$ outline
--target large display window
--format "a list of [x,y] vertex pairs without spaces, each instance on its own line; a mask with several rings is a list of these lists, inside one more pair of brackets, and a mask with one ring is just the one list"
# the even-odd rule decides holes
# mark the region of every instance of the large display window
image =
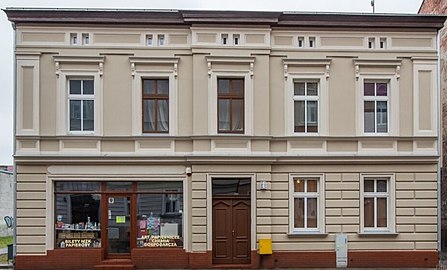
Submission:
[[55,186],[55,226],[56,232],[55,239],[56,241],[55,246],[58,248],[101,248],[101,201],[100,186],[98,182],[57,182]]

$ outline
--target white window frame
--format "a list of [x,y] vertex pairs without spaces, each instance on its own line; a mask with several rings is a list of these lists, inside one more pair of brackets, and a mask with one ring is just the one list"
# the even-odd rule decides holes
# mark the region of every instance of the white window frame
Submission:
[[[362,88],[363,104],[362,103],[363,111],[363,116],[362,114],[363,120],[363,133],[366,134],[375,134],[373,135],[380,134],[385,135],[389,134],[390,126],[390,91],[391,93],[390,85],[390,81],[386,80],[365,80],[367,79],[363,80]],[[374,102],[374,132],[365,132],[364,113],[364,102],[366,101],[370,101]],[[377,131],[378,127],[377,106],[377,102],[379,101],[386,101],[387,103],[387,131],[385,132],[379,132]],[[375,94],[377,90],[377,84],[380,83],[386,83],[387,85],[387,96],[365,96],[364,93],[364,84],[366,83],[374,83],[375,87],[374,92],[375,90]]]
[[[329,114],[328,91],[329,83],[328,83],[326,74],[302,74],[288,73],[287,80],[285,84],[285,128],[285,134],[289,136],[315,136],[328,135]],[[318,101],[318,132],[294,132],[294,103],[296,99],[294,93],[294,86],[295,82],[318,82],[318,96],[316,97]]]
[[[295,111],[295,101],[303,101],[305,102],[304,109],[304,123],[305,131],[303,132],[297,132],[294,130],[295,128],[295,116],[293,112],[293,126],[294,134],[317,134],[319,133],[320,125],[320,81],[318,80],[296,80],[292,83],[304,83],[305,85],[305,94],[303,95],[295,95],[295,93],[293,93],[293,108]],[[317,132],[308,132],[307,129],[307,123],[308,125],[307,117],[308,109],[307,111],[308,105],[308,101],[316,101],[317,103]],[[315,96],[308,96],[307,93],[307,87],[308,83],[317,83],[317,95]]]
[[[289,177],[289,234],[293,235],[308,234],[325,234],[325,204],[324,187],[325,183],[324,179],[324,175],[320,174],[311,174],[307,175],[295,174],[290,174]],[[317,198],[317,207],[318,211],[317,218],[317,228],[295,228],[294,219],[294,215],[295,211],[294,206],[294,198]],[[317,192],[308,193],[306,192],[294,192],[294,182],[298,179],[317,179]],[[308,208],[305,207],[305,214]],[[307,205],[307,200],[305,200],[305,205]],[[307,222],[306,217],[305,219],[305,225]],[[307,187],[307,181],[305,185]]]
[[[96,95],[95,82],[94,77],[68,77],[66,81],[67,85],[66,87],[67,91],[67,113],[68,133],[71,134],[84,134],[82,135],[91,134],[95,134],[95,124],[96,118],[95,116],[96,112],[95,93]],[[83,128],[83,107],[82,105],[84,100],[92,100],[94,104],[94,127],[93,131],[84,131]],[[70,130],[70,101],[72,100],[80,100],[81,102],[81,130]],[[81,94],[70,94],[70,81],[72,80],[79,80],[81,81]],[[83,84],[82,82],[85,80],[92,80],[94,89],[93,90],[93,95],[84,95],[83,92]]]
[[[395,214],[396,216],[395,207],[395,178],[394,174],[362,174],[360,180],[360,188],[361,192],[360,197],[360,233],[365,234],[378,234],[382,233],[387,234],[395,234]],[[374,210],[375,214],[374,219],[375,228],[368,227],[366,228],[364,224],[364,198],[372,198],[387,198],[387,227],[376,227],[377,217],[377,206]],[[364,184],[365,180],[376,180],[378,179],[387,179],[387,192],[364,192]],[[375,184],[376,187],[376,181]]]

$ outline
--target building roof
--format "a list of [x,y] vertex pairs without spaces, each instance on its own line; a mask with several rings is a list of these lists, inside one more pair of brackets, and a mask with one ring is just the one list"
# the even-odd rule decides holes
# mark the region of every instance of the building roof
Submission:
[[205,24],[224,25],[264,25],[274,27],[301,27],[324,28],[384,28],[439,29],[443,27],[446,17],[437,15],[405,14],[382,14],[360,13],[331,13],[309,12],[282,12],[260,11],[227,11],[205,10],[160,10],[138,9],[97,9],[35,8],[7,8],[3,10],[7,15],[9,20],[17,25],[38,23],[39,24],[96,24],[109,25],[114,24],[138,26],[157,25],[201,25]]

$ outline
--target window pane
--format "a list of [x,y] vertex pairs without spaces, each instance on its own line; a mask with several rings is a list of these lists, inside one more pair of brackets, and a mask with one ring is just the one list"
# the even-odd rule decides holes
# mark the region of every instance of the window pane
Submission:
[[244,127],[244,115],[243,100],[239,100],[233,99],[232,102],[232,126],[233,124],[232,130],[235,131],[242,131]]
[[385,198],[377,198],[377,227],[387,227],[387,199]]
[[146,182],[138,182],[137,185],[137,191],[141,192],[142,191],[158,192],[175,191],[182,192],[183,190],[183,183],[179,181],[150,181]]
[[156,80],[143,80],[143,94],[147,95],[150,94],[154,94],[156,93],[155,88]]
[[295,198],[294,201],[294,227],[297,228],[304,228],[304,198]]
[[70,100],[70,131],[81,131],[81,101],[79,100]]
[[374,101],[365,101],[364,104],[364,132],[375,132],[375,114],[374,110],[375,108]]
[[94,93],[94,85],[93,80],[83,80],[83,94],[88,95],[93,95]]
[[307,180],[307,192],[317,192],[317,180]]
[[164,99],[165,100],[158,100],[158,113],[157,111],[158,116],[157,123],[158,131],[162,131],[167,132],[169,129],[169,109],[168,100]]
[[100,191],[100,186],[99,182],[56,182],[55,185],[55,192],[72,191]]
[[307,201],[307,227],[310,228],[317,228],[317,217],[318,213],[317,204],[317,198],[308,198]]
[[148,132],[155,131],[155,101],[153,100],[144,100],[143,103],[143,130],[144,132]]
[[56,217],[55,221],[56,235],[55,237],[56,241],[55,246],[61,248],[101,248],[101,194],[55,194],[55,211]]
[[318,94],[318,84],[316,83],[307,83],[307,95],[310,96],[317,96]]
[[213,179],[212,184],[212,190],[213,194],[224,195],[233,195],[237,194],[242,195],[249,195],[251,192],[251,180],[249,179],[243,179],[232,178],[228,179]]
[[316,101],[307,101],[307,132],[318,132],[318,102]]
[[387,192],[387,180],[377,180],[377,192]]
[[388,95],[387,90],[387,83],[378,83],[376,84],[377,90],[375,91],[377,91],[376,95],[379,96],[386,96]]
[[232,80],[232,94],[238,95],[239,96],[243,96],[244,92],[244,80],[238,79],[234,80]]
[[83,103],[83,130],[86,131],[93,131],[94,129],[94,101],[92,100],[85,100],[81,103]]
[[365,180],[364,183],[364,192],[374,192],[374,180]]
[[158,80],[158,94],[165,95],[169,95],[169,80]]
[[294,95],[298,95],[303,96],[305,95],[305,83],[303,82],[296,82],[294,85]]
[[364,96],[373,96],[375,95],[374,90],[375,84],[373,83],[364,83]]
[[374,198],[364,198],[364,227],[374,227]]
[[72,94],[81,94],[81,80],[69,80],[69,93]]
[[295,104],[294,109],[294,131],[297,132],[305,132],[305,123],[304,119],[305,115],[304,108],[305,110],[304,101],[295,101],[294,104]]
[[294,192],[302,192],[306,191],[304,190],[304,186],[305,180],[301,179],[294,179]]
[[219,123],[218,130],[221,131],[229,131],[230,129],[230,103],[228,99],[219,99]]
[[377,101],[377,132],[387,132],[387,101]]
[[227,79],[219,79],[218,82],[218,93],[221,94],[228,94],[229,92],[229,80]]
[[138,210],[137,221],[137,247],[152,247],[156,248],[173,247],[183,247],[183,237],[182,233],[183,229],[183,220],[182,216],[183,212],[183,196],[180,194],[139,194],[137,205]]

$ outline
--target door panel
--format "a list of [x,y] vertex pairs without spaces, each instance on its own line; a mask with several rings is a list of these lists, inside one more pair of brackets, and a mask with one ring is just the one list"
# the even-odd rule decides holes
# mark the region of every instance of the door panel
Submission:
[[108,196],[107,203],[107,252],[109,254],[130,254],[131,229],[130,204],[131,198],[127,196]]
[[218,264],[243,264],[250,263],[250,256],[251,258],[250,247],[251,217],[250,212],[250,199],[236,199],[230,198],[218,199],[214,198],[213,201],[213,263]]

